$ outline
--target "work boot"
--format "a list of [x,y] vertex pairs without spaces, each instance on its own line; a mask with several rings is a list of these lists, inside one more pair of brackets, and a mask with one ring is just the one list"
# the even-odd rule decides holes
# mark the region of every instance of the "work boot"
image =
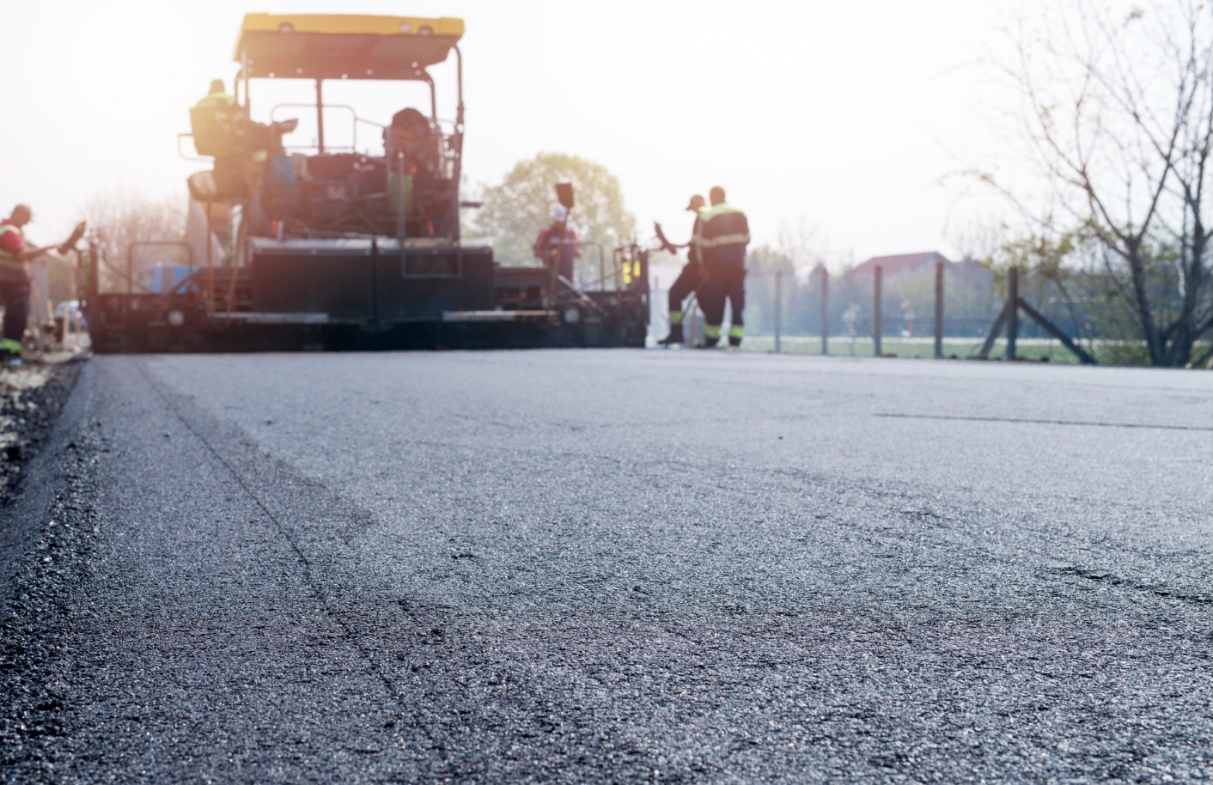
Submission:
[[662,346],[669,346],[675,344],[685,343],[683,331],[683,325],[680,323],[670,325],[670,331],[668,336],[657,343]]
[[717,347],[719,339],[714,337],[712,338],[707,338],[701,343],[695,346],[696,349],[713,349]]

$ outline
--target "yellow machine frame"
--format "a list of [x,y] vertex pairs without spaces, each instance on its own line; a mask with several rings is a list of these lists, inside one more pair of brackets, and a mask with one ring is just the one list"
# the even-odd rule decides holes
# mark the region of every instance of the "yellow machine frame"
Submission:
[[244,17],[232,59],[242,64],[243,78],[365,79],[426,80],[425,68],[445,61],[464,33],[463,19],[358,15],[295,14],[253,13]]

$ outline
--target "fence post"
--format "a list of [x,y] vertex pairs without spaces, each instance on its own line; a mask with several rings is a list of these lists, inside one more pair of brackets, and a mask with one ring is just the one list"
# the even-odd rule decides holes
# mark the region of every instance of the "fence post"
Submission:
[[935,359],[943,359],[943,348],[944,300],[944,274],[945,270],[943,261],[937,261],[935,275],[935,304],[934,351]]
[[775,283],[774,324],[774,353],[781,353],[781,313],[782,291],[782,271],[776,271],[775,276]]
[[829,318],[828,304],[829,300],[828,292],[829,288],[829,272],[823,265],[821,268],[821,347],[822,355],[828,355],[829,351],[828,346]]
[[882,267],[878,265],[874,269],[874,300],[873,323],[874,356],[879,357],[883,355],[882,348]]
[[1006,359],[1011,360],[1016,358],[1017,346],[1019,300],[1018,293],[1018,267],[1011,267],[1008,272],[1007,329]]

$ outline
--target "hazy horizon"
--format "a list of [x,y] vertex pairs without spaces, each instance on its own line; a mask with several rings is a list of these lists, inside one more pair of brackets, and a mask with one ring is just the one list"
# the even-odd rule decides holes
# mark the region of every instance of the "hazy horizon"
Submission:
[[[693,7],[623,2],[608,12],[546,1],[506,6],[480,1],[332,4],[315,0],[265,3],[218,0],[206,6],[175,7],[143,0],[100,5],[69,2],[26,4],[7,11],[10,41],[0,52],[10,83],[10,118],[0,128],[0,213],[19,201],[31,203],[38,219],[29,232],[36,241],[58,240],[94,194],[115,187],[185,199],[185,176],[207,165],[178,157],[176,133],[188,131],[188,110],[215,76],[231,82],[233,45],[243,13],[255,11],[369,13],[462,17],[467,135],[464,167],[470,183],[494,184],[518,161],[544,151],[572,153],[602,164],[619,177],[643,238],[657,218],[677,237],[687,233],[686,198],[717,183],[749,214],[756,242],[776,242],[782,227],[812,225],[832,248],[851,252],[857,262],[871,255],[937,250],[956,257],[962,250],[954,241],[973,208],[956,209],[958,192],[940,181],[997,149],[997,137],[974,110],[989,76],[976,61],[1003,21],[995,5],[939,0],[917,3],[753,3],[740,15],[731,4],[701,3]],[[358,106],[360,114],[388,116],[406,103],[383,92]],[[454,105],[453,63],[435,67],[442,107]]]

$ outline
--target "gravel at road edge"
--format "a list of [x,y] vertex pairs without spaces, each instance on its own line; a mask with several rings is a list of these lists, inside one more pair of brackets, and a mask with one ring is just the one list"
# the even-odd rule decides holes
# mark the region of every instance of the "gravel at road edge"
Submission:
[[[60,651],[59,638],[68,614],[68,598],[83,577],[93,529],[92,516],[81,500],[89,497],[87,469],[102,449],[80,422],[90,368],[76,361],[34,370],[47,374],[41,385],[12,387],[0,408],[0,415],[11,418],[12,437],[0,469],[4,485],[0,513],[0,562],[5,580],[0,609],[0,694],[4,704],[0,716],[0,765],[8,782],[26,782],[53,777],[53,769],[46,763],[45,746],[61,733],[60,717],[61,703],[51,677]],[[86,383],[76,385],[83,374]]]

